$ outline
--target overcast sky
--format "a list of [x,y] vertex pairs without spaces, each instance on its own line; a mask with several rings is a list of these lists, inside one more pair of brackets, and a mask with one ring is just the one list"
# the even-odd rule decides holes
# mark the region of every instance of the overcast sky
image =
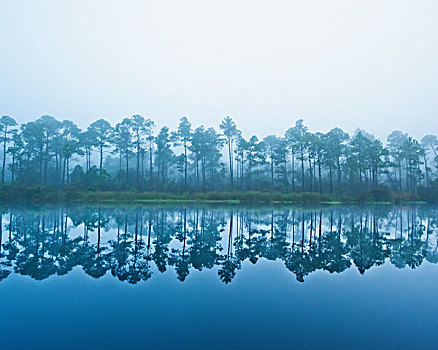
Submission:
[[350,132],[359,127],[384,138],[393,128],[408,131],[416,137],[438,132],[438,0],[298,1],[224,1],[163,1],[91,1],[12,1],[0,0],[0,115],[8,114],[21,123],[48,114],[60,119],[72,119],[82,127],[101,117],[115,123],[132,114],[139,114],[174,128],[180,117],[186,116],[196,125],[216,126],[225,115],[231,116],[247,136],[254,134],[262,137],[272,133],[280,135],[298,119],[302,118],[312,131],[326,131],[337,125]]

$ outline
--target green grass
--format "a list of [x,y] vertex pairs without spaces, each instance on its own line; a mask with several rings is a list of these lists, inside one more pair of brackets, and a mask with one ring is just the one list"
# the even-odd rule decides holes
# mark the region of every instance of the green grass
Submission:
[[[217,192],[177,193],[160,192],[152,191],[147,192],[129,191],[99,191],[85,190],[81,188],[68,187],[62,190],[51,187],[37,186],[22,187],[14,186],[1,186],[0,191],[0,202],[15,203],[32,203],[39,204],[62,203],[140,203],[148,204],[171,203],[186,203],[237,204],[241,203],[252,204],[312,204],[331,205],[354,204],[374,204],[383,205],[394,204],[394,200],[375,198],[371,196],[345,196],[331,197],[325,194],[311,193],[307,192],[297,193],[265,192],[257,191],[236,192],[226,191]],[[425,204],[425,201],[404,199],[403,204]]]
[[171,203],[175,202],[188,203],[223,203],[227,204],[250,203],[317,203],[330,200],[330,196],[311,193],[296,193],[262,192],[253,191],[243,192],[230,192],[232,191],[214,192],[182,193],[183,194],[161,192],[113,191],[89,191],[81,189],[69,188],[62,190],[54,188],[41,186],[24,187],[8,186],[4,186],[0,188],[0,202],[7,202],[55,203],[60,202],[107,203]]

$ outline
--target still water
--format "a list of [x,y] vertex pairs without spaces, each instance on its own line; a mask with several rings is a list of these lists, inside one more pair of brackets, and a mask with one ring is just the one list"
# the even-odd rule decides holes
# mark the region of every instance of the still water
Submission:
[[91,207],[3,208],[0,223],[0,347],[5,348],[76,348],[263,349],[316,348],[438,348],[438,207],[329,207],[313,208],[178,207],[168,206],[146,207]]

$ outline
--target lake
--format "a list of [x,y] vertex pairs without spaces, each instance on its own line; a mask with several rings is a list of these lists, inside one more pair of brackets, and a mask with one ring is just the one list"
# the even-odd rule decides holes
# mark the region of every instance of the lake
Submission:
[[3,208],[1,217],[0,286],[0,343],[3,348],[81,348],[221,349],[358,348],[438,348],[438,206],[319,207],[169,206],[158,206],[124,207],[94,206]]

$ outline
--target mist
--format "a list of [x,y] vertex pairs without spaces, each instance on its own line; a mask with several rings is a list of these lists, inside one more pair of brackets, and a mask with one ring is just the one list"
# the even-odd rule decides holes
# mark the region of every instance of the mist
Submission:
[[338,125],[350,133],[360,127],[384,139],[393,129],[400,129],[418,138],[438,131],[435,123],[430,123],[437,116],[438,102],[435,96],[438,86],[438,56],[437,1],[431,1],[278,1],[274,3],[266,1],[180,1],[33,1],[5,2],[0,3],[0,113],[10,115],[21,123],[49,114],[59,119],[71,119],[83,128],[99,118],[105,118],[113,124],[128,116],[140,114],[156,121],[157,126],[168,125],[175,128],[180,117],[187,116],[194,125],[217,126],[224,116],[231,116],[247,137],[253,134],[263,137],[269,134],[280,135],[298,119],[303,119],[311,131],[326,131]]

